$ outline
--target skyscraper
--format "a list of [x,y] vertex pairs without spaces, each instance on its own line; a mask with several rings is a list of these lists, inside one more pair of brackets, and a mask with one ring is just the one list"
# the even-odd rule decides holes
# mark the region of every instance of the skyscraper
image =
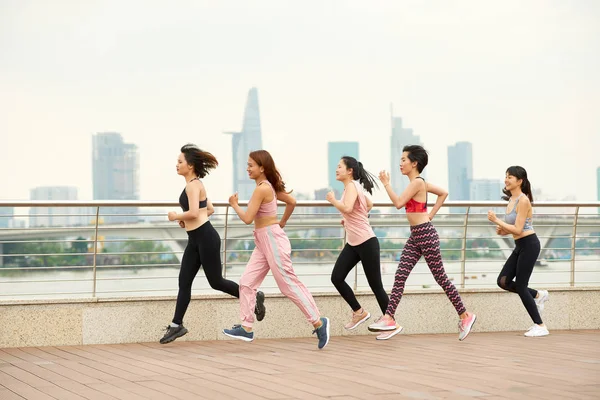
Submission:
[[[470,200],[477,201],[499,201],[503,195],[502,191],[505,187],[503,182],[499,180],[487,179],[476,179],[471,181],[470,188]],[[480,208],[476,209],[471,209],[470,212],[479,213],[487,213],[488,208]]]
[[[139,200],[139,158],[137,146],[129,143],[125,143],[120,133],[106,132],[93,135],[93,195],[95,200]],[[138,221],[137,208],[101,208],[100,212],[103,216],[104,223],[116,223],[133,222]],[[105,214],[118,214],[113,216]]]
[[[420,137],[413,134],[413,129],[405,128],[403,126],[402,118],[394,117],[392,112],[392,117],[391,121],[392,125],[391,144],[390,149],[391,153],[390,157],[391,161],[390,174],[392,187],[397,194],[401,194],[409,183],[408,178],[404,177],[400,171],[400,164],[404,146],[409,145],[423,145],[420,141]],[[424,170],[421,176],[426,180],[426,174]]]
[[[31,207],[29,212],[30,218],[30,227],[68,226],[83,225],[86,218],[81,215],[88,213],[88,208],[59,207]],[[73,200],[77,200],[77,188],[66,186],[47,186],[45,187],[38,187],[31,189],[30,194],[31,200],[43,200],[50,201],[54,200],[58,201],[65,200],[69,201]]]
[[[472,144],[469,142],[458,142],[453,146],[448,146],[448,166],[449,200],[470,200],[470,184],[473,178],[472,149]],[[452,207],[451,212],[465,212],[467,208],[457,209]]]
[[12,223],[14,212],[14,207],[0,207],[0,228],[7,228],[12,227]]
[[359,142],[328,142],[328,185],[336,192],[336,196],[339,200],[339,197],[345,188],[342,183],[336,180],[336,171],[338,163],[343,156],[350,156],[360,161],[359,156]]
[[232,135],[233,171],[233,191],[237,192],[240,200],[249,200],[256,184],[249,179],[246,172],[248,155],[252,151],[262,149],[262,138],[258,97],[258,93],[256,88],[249,89],[243,122],[242,131],[238,132],[224,132]]

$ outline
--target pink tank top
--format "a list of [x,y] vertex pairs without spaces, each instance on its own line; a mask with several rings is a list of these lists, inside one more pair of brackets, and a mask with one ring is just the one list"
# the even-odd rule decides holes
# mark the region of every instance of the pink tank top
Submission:
[[274,197],[272,201],[267,203],[262,203],[259,208],[257,212],[256,217],[277,216],[277,198],[276,193],[271,184],[268,180],[264,180],[271,188]]
[[[348,244],[352,246],[360,245],[369,239],[376,236],[368,221],[368,211],[366,199],[362,186],[356,181],[352,181],[357,190],[358,196],[350,213],[342,213],[344,220],[344,225],[346,232],[346,239]],[[343,202],[345,193],[345,189],[340,200]]]

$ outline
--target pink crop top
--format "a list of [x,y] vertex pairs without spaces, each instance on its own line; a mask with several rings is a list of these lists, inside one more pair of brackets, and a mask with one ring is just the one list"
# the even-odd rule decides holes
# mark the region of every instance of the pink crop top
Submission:
[[[371,238],[376,236],[368,221],[368,210],[366,198],[362,186],[356,181],[352,181],[356,188],[358,196],[350,213],[342,213],[345,222],[344,225],[346,232],[346,240],[349,245],[354,246],[360,245]],[[345,191],[344,189],[341,200],[343,202]]]
[[262,203],[259,208],[256,215],[257,218],[262,217],[273,216],[277,216],[277,197],[276,193],[271,184],[268,180],[263,181],[259,184],[263,184],[264,181],[270,186],[273,192],[274,198],[271,202],[266,203]]

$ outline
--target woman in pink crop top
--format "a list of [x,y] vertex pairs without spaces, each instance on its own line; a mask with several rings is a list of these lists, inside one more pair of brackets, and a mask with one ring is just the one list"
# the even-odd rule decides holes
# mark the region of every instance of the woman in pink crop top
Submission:
[[[240,279],[240,308],[241,324],[223,330],[224,335],[249,342],[254,339],[253,324],[257,290],[269,271],[271,271],[280,290],[297,305],[314,328],[313,333],[317,334],[319,350],[325,347],[329,340],[329,319],[321,316],[312,296],[304,284],[299,280],[292,267],[290,242],[283,228],[295,208],[296,200],[285,189],[285,185],[271,155],[265,149],[250,152],[247,170],[249,178],[255,181],[257,186],[252,195],[245,211],[239,206],[237,193],[229,197],[229,203],[244,223],[255,225],[254,235],[255,247],[245,270]],[[286,207],[281,220],[277,219],[277,200],[284,202]]]
[[361,307],[354,293],[345,280],[350,271],[361,261],[368,283],[375,295],[382,313],[387,310],[389,299],[381,280],[380,257],[380,249],[379,242],[369,223],[368,214],[373,205],[370,199],[365,195],[363,188],[371,194],[375,185],[374,176],[365,170],[362,164],[352,157],[343,156],[338,164],[336,171],[336,179],[344,184],[344,190],[341,200],[337,201],[332,191],[327,194],[326,199],[340,211],[343,217],[342,223],[346,232],[346,243],[339,256],[332,271],[331,280],[338,291],[353,311],[351,321],[344,326],[351,331],[370,318],[370,313]]
[[[399,197],[390,186],[390,175],[385,171],[380,172],[379,177],[395,207],[399,209],[406,206],[406,213],[410,226],[411,234],[404,246],[396,274],[388,308],[384,316],[377,322],[369,326],[370,331],[384,331],[376,338],[381,339],[388,339],[401,331],[402,327],[396,323],[394,317],[403,293],[406,281],[410,273],[418,261],[423,255],[436,281],[444,290],[460,318],[459,325],[459,340],[464,340],[470,332],[476,318],[475,314],[468,312],[464,306],[458,292],[445,273],[441,256],[439,236],[431,221],[444,202],[448,194],[444,189],[431,184],[426,184],[420,174],[428,163],[428,154],[422,146],[414,145],[404,146],[401,159],[400,172],[409,178],[410,183]],[[437,195],[436,203],[431,211],[427,212],[427,192]]]

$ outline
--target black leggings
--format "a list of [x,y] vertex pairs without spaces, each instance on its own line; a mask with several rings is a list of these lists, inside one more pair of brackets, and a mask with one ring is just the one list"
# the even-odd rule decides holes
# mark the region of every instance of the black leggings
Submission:
[[543,324],[534,299],[537,295],[537,291],[527,287],[536,261],[540,253],[540,242],[536,234],[533,234],[528,236],[515,240],[515,247],[512,253],[506,262],[498,277],[497,282],[498,286],[503,289],[511,292],[518,293],[528,313],[535,324]]
[[202,267],[209,283],[212,288],[229,294],[232,296],[239,298],[239,288],[238,284],[232,281],[224,279],[222,275],[222,266],[220,253],[221,241],[219,235],[209,220],[196,229],[188,232],[188,243],[183,254],[179,278],[179,289],[173,323],[182,325],[184,316],[189,304],[191,297],[191,290],[193,281],[201,265]]
[[362,261],[363,267],[368,283],[376,297],[382,313],[385,313],[388,306],[389,298],[383,286],[381,278],[380,261],[380,247],[377,237],[372,237],[360,245],[354,246],[346,244],[339,256],[332,271],[331,280],[338,291],[354,311],[358,311],[361,307],[352,290],[345,280],[350,271],[354,268],[359,261]]

